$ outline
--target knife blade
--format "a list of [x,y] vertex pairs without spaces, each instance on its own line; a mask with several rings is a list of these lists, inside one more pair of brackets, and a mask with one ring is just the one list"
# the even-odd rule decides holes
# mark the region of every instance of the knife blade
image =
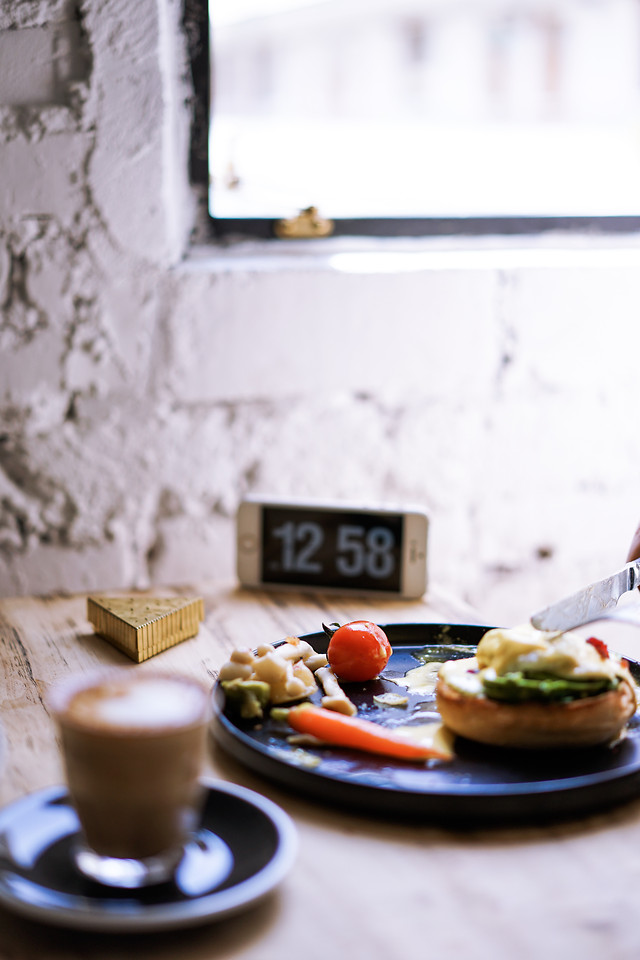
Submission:
[[640,584],[640,560],[635,560],[609,577],[591,584],[585,588],[534,614],[531,618],[532,625],[538,629],[548,631],[563,631],[570,630],[589,623],[604,619],[623,619],[638,623],[638,611],[633,608],[617,611],[613,610],[621,596],[631,591]]

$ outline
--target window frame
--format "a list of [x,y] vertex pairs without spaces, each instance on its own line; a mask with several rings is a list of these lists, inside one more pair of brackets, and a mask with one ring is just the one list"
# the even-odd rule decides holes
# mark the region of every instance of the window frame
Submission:
[[[506,216],[434,217],[390,217],[347,219],[334,219],[332,237],[401,238],[505,236],[536,235],[551,232],[578,234],[629,234],[640,231],[640,215],[531,216],[527,215]],[[211,61],[209,7],[208,0],[184,0],[183,26],[187,40],[193,95],[189,171],[191,183],[200,193],[205,213],[203,217],[204,239],[210,242],[264,240],[287,243],[276,235],[277,218],[217,218],[211,215],[209,205],[210,176],[209,167],[209,132],[211,108],[210,75]]]

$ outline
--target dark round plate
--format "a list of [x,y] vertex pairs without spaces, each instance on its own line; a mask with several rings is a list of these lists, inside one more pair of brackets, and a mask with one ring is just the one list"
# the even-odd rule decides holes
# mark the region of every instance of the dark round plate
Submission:
[[234,914],[258,900],[279,883],[292,864],[297,845],[296,832],[290,819],[277,805],[253,792],[228,783],[206,780],[207,795],[201,824],[172,881],[136,891],[109,889],[82,877],[72,861],[72,846],[79,829],[77,818],[64,787],[55,787],[23,797],[0,812],[0,904],[29,918],[58,925],[83,929],[120,932],[167,929],[188,926]]
[[[454,760],[448,763],[430,761],[425,765],[414,765],[335,748],[301,750],[286,743],[287,729],[269,719],[253,726],[225,713],[223,691],[214,687],[215,737],[229,753],[262,775],[323,802],[347,805],[372,813],[458,823],[502,823],[581,814],[635,797],[640,791],[640,721],[637,713],[630,722],[627,736],[613,745],[587,749],[532,751],[493,748],[456,737]],[[408,707],[377,707],[373,697],[385,692],[408,692],[390,680],[421,664],[418,655],[429,645],[434,659],[449,659],[456,655],[471,656],[487,627],[460,624],[384,624],[394,652],[380,678],[365,684],[348,684],[347,692],[362,715],[388,726],[436,716],[433,696],[410,693]],[[303,637],[319,652],[326,652],[328,637],[322,632]],[[629,663],[636,680],[640,677],[640,666]]]

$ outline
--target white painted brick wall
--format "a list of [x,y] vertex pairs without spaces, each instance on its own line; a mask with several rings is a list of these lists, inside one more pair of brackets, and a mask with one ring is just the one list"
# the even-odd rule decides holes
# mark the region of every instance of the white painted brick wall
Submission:
[[[640,446],[635,439],[634,412],[639,351],[640,255],[636,239],[594,247],[594,240],[496,243],[336,243],[207,251],[187,249],[196,206],[187,184],[188,115],[184,105],[184,49],[178,0],[109,0],[99,6],[33,0],[5,5],[0,13],[0,54],[17,37],[22,53],[0,78],[0,594],[114,588],[234,576],[233,526],[236,507],[245,492],[420,503],[432,513],[431,578],[477,605],[494,622],[514,620],[621,563],[640,508]],[[53,84],[41,45],[61,33],[76,40],[65,48],[66,82]],[[30,76],[27,65],[39,56],[43,71]],[[374,259],[354,260],[352,248]]]
[[[229,272],[212,276],[185,272],[177,282],[175,296],[190,304],[187,317],[172,301],[168,314],[171,372],[176,396],[183,402],[210,402],[251,397],[287,398],[299,393],[366,393],[392,404],[402,403],[408,397],[434,399],[464,390],[471,397],[487,397],[494,382],[497,332],[494,317],[497,278],[492,273],[421,272],[416,274],[372,276],[345,275],[329,269],[292,271],[283,269],[245,273]],[[192,359],[199,350],[208,358],[198,370],[193,370]],[[465,335],[461,343],[460,322],[464,317]]]

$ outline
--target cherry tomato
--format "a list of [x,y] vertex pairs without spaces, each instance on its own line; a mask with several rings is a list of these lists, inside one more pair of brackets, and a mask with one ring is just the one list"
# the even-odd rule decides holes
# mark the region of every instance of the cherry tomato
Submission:
[[[380,627],[370,621],[355,621],[337,627],[331,636],[327,651],[329,664],[338,678],[347,682],[361,682],[373,679],[384,669],[392,653],[392,648],[386,635]],[[330,634],[331,628],[324,628]]]

